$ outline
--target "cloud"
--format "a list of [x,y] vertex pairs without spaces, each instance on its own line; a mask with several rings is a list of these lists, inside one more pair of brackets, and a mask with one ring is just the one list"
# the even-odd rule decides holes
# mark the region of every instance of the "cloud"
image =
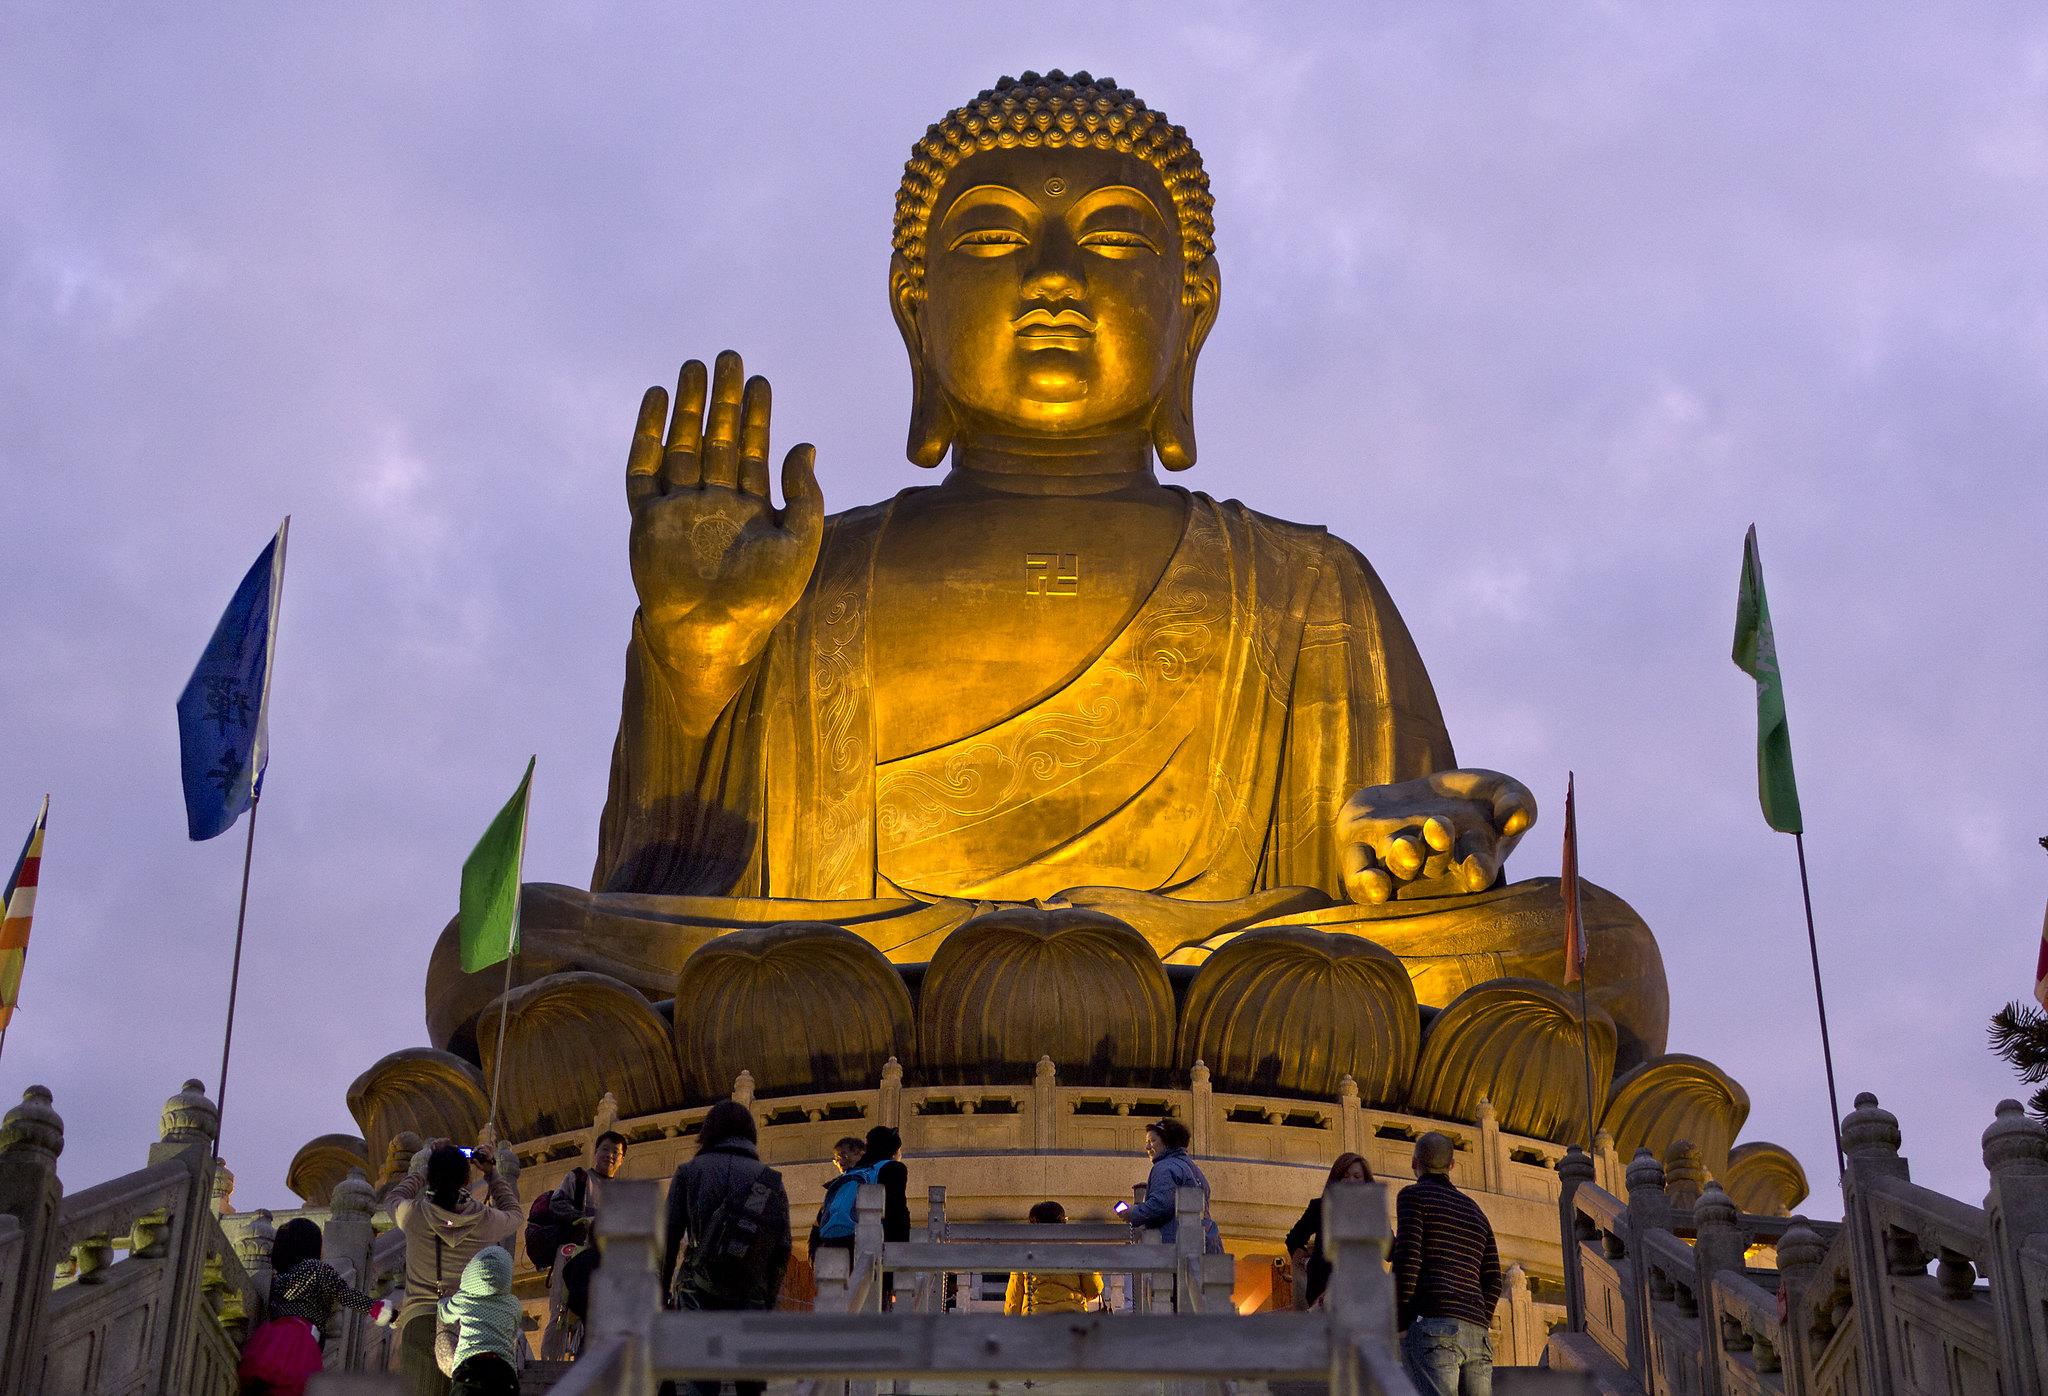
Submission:
[[[620,467],[639,391],[729,344],[775,381],[777,441],[814,440],[834,508],[929,481],[901,459],[908,382],[884,301],[890,199],[911,141],[1002,72],[1055,64],[1112,73],[1190,128],[1214,179],[1226,297],[1197,389],[1203,460],[1185,484],[1339,531],[1372,558],[1418,638],[1464,760],[1513,770],[1552,808],[1576,770],[1588,875],[1628,897],[1657,929],[1673,982],[1673,1044],[1728,1066],[1755,1100],[1750,1132],[1797,1149],[1828,1212],[1826,1108],[1792,851],[1755,813],[1750,687],[1726,660],[1741,532],[1759,524],[1779,623],[1843,1096],[1871,1087],[1902,1117],[1916,1178],[1969,1198],[1984,1186],[1973,1140],[2014,1081],[1981,1047],[1984,1016],[2027,986],[2042,899],[2039,694],[2048,688],[2038,537],[2048,501],[2048,288],[2038,235],[2048,204],[2048,28],[2031,11],[1584,5],[1041,8],[1031,21],[928,5],[864,11],[361,7],[115,17],[34,4],[0,18],[0,402],[0,831],[53,791],[45,894],[0,1087],[47,1080],[70,1125],[66,1178],[94,1182],[137,1163],[162,1098],[215,1068],[240,849],[183,841],[169,705],[238,575],[282,513],[295,515],[270,792],[264,808],[226,1139],[245,1203],[283,1203],[283,1167],[300,1140],[349,1125],[344,1088],[376,1056],[423,1040],[420,987],[462,855],[537,750],[533,875],[580,883],[592,862],[632,609]],[[1556,829],[1546,820],[1516,854],[1517,877],[1549,872]]]

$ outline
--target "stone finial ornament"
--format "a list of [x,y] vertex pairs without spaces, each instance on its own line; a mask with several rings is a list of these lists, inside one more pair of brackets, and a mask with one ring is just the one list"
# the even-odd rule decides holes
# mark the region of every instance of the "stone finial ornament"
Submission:
[[1994,1120],[1981,1137],[1982,1158],[1985,1168],[1994,1174],[2048,1174],[2048,1130],[2028,1116],[2020,1101],[2008,1098],[1998,1103]]
[[1776,1253],[1779,1269],[1783,1273],[1816,1271],[1823,1262],[1829,1245],[1808,1223],[1803,1216],[1793,1216],[1788,1227],[1778,1240]]
[[366,1218],[375,1212],[377,1205],[376,1192],[367,1179],[366,1171],[360,1167],[351,1167],[344,1178],[335,1184],[331,1190],[328,1206],[337,1214],[357,1215]]
[[1664,1160],[1664,1171],[1667,1193],[1673,1207],[1682,1209],[1694,1207],[1702,1195],[1708,1176],[1700,1149],[1685,1139],[1677,1139],[1667,1147]]
[[1645,1146],[1637,1149],[1626,1170],[1625,1181],[1629,1193],[1632,1197],[1639,1192],[1663,1192],[1666,1188],[1666,1173],[1663,1166],[1649,1148]]
[[180,1092],[167,1100],[160,1116],[160,1143],[179,1144],[214,1141],[218,1138],[219,1114],[217,1106],[206,1096],[203,1084],[198,1078],[187,1079]]
[[1733,1229],[1739,1224],[1739,1209],[1717,1181],[1709,1179],[1693,1208],[1695,1225],[1702,1228],[1712,1225]]
[[46,1166],[53,1164],[64,1148],[64,1127],[62,1119],[53,1107],[53,1095],[47,1086],[32,1085],[24,1090],[20,1104],[7,1112],[0,1124],[0,1154],[21,1158]]
[[1845,1152],[1852,1157],[1898,1158],[1902,1137],[1896,1116],[1881,1107],[1875,1093],[1861,1092],[1855,1098],[1855,1109],[1842,1121],[1841,1136]]

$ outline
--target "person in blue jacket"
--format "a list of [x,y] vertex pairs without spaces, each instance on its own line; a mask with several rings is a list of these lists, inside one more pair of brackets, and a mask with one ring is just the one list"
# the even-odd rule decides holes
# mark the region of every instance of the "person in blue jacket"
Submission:
[[1162,1117],[1146,1124],[1145,1149],[1152,1162],[1143,1201],[1126,1209],[1124,1218],[1135,1228],[1158,1228],[1162,1241],[1171,1245],[1178,1235],[1175,1210],[1176,1190],[1181,1187],[1198,1187],[1203,1195],[1204,1253],[1221,1254],[1224,1250],[1218,1230],[1208,1211],[1210,1185],[1187,1151],[1191,1136],[1186,1124],[1176,1118]]

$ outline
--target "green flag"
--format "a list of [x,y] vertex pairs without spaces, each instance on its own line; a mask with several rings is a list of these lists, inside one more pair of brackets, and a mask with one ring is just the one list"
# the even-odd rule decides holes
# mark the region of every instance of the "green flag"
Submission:
[[1767,603],[1754,524],[1746,535],[1732,658],[1736,665],[1755,679],[1758,711],[1758,773],[1760,802],[1767,822],[1775,831],[1800,833],[1803,826],[1791,755],[1782,683]]
[[474,972],[502,962],[519,949],[519,898],[527,820],[528,798],[534,763],[533,759],[510,801],[500,810],[462,867],[459,936],[461,966],[465,973]]

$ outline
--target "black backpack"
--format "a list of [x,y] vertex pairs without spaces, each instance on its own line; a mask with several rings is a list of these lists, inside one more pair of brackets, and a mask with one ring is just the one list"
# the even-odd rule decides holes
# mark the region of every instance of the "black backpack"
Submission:
[[769,1269],[789,1232],[789,1208],[783,1181],[777,1171],[763,1166],[752,1178],[729,1193],[710,1219],[701,1238],[696,1237],[685,1276],[678,1276],[696,1299],[721,1306],[748,1304],[774,1281]]

